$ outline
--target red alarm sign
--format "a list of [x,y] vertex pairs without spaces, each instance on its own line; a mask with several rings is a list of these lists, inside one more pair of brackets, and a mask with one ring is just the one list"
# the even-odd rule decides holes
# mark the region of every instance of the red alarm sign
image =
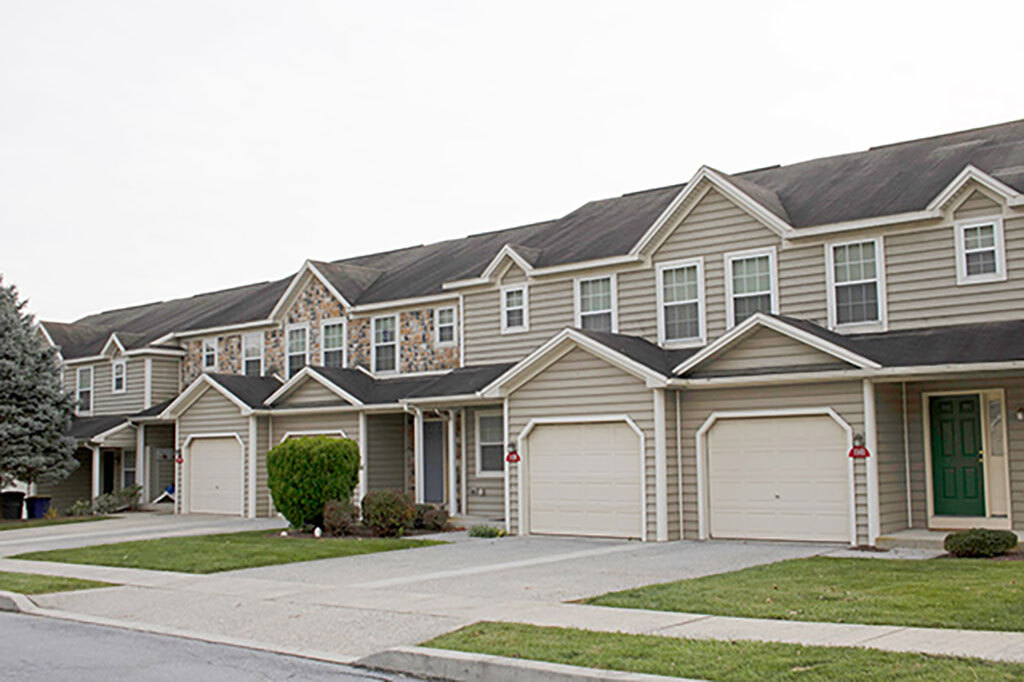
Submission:
[[868,458],[870,454],[869,450],[864,446],[855,446],[850,449],[848,456],[851,458]]
[[181,455],[177,455],[179,456],[176,456],[174,461],[178,464],[182,464],[184,461],[183,457]]
[[506,462],[511,463],[518,463],[521,459],[519,454],[515,451],[510,451],[506,457]]

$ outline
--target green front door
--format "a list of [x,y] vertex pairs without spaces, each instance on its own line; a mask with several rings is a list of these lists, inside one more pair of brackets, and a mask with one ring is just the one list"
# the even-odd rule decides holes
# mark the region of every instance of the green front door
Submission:
[[930,411],[934,510],[935,515],[968,516],[985,516],[985,510],[982,455],[982,439],[979,395],[933,396],[929,404]]

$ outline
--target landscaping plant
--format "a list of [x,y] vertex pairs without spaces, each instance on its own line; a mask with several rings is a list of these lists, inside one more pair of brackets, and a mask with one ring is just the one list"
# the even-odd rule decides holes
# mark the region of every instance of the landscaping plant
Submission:
[[400,537],[405,530],[413,526],[415,519],[415,507],[409,495],[397,489],[382,489],[368,492],[362,502],[363,522],[374,531],[377,535],[385,537]]
[[1018,544],[1018,537],[1014,532],[1006,530],[992,530],[976,528],[968,530],[951,533],[944,539],[944,549],[952,555],[958,557],[988,558],[1002,555],[1016,548]]
[[324,505],[323,516],[323,528],[330,536],[344,536],[352,533],[359,525],[359,507],[351,502],[343,502],[336,500],[330,500]]
[[469,537],[488,538],[497,538],[506,536],[508,534],[504,531],[505,530],[495,526],[481,524],[471,526],[468,532]]
[[350,439],[329,438],[324,436],[287,439],[270,450],[267,457],[268,484],[275,506],[294,527],[301,528],[319,521],[328,500],[349,500],[358,482],[360,455],[357,443]]

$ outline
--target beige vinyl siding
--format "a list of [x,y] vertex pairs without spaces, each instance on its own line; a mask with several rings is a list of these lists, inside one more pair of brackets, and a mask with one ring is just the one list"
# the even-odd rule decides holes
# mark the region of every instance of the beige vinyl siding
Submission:
[[271,428],[271,418],[261,416],[256,418],[256,517],[266,517],[272,515],[273,504],[268,485],[267,462],[267,454],[270,448]]
[[[243,448],[243,471],[248,471],[249,440],[249,418],[242,415],[238,407],[214,389],[208,389],[178,418],[177,425],[178,449],[184,449],[184,444],[190,437],[212,434],[236,434],[241,439]],[[182,479],[185,467],[181,466],[177,474],[176,489],[184,492],[187,483]],[[176,503],[176,511],[183,511],[184,500],[180,494]],[[244,495],[244,507],[243,514],[247,513],[248,495]]]
[[145,466],[147,467],[145,474],[149,480],[150,499],[144,501],[148,502],[159,496],[167,485],[174,483],[174,459],[159,460],[155,456],[155,450],[160,449],[175,449],[174,425],[150,424],[144,427],[145,431],[144,437],[147,457]]
[[402,414],[369,414],[366,419],[367,423],[367,451],[366,455],[367,479],[367,490],[391,488],[405,490],[405,432],[406,416]]
[[512,265],[500,278],[500,282],[502,286],[525,283],[527,279],[525,274],[521,268],[516,265]]
[[480,477],[477,472],[477,435],[476,431],[477,415],[483,412],[502,414],[503,405],[499,403],[492,406],[466,409],[467,503],[467,515],[503,521],[505,512],[504,503],[504,475]]
[[[508,431],[511,438],[518,440],[519,435],[531,419],[557,417],[586,417],[600,415],[626,415],[633,419],[645,435],[645,478],[647,525],[647,535],[650,540],[656,539],[656,528],[654,451],[655,447],[653,393],[642,381],[612,366],[584,350],[575,348],[511,394],[509,398],[510,424]],[[511,467],[511,523],[513,532],[518,532],[518,467]]]
[[669,540],[677,540],[682,538],[681,493],[680,483],[681,461],[681,449],[676,446],[681,445],[678,436],[682,434],[677,432],[677,412],[676,408],[677,400],[682,400],[682,395],[679,391],[665,391],[667,473],[668,535]]
[[902,401],[902,388],[900,383],[880,383],[875,385],[877,450],[873,455],[877,457],[879,488],[879,498],[880,530],[883,534],[908,528],[906,496],[906,463],[904,443]]
[[997,377],[990,376],[976,379],[955,379],[907,383],[908,429],[911,457],[911,490],[914,527],[927,527],[928,508],[927,503],[925,457],[925,425],[923,421],[923,393],[957,391],[969,393],[1002,387],[1005,391],[1007,426],[1007,445],[1011,496],[1010,507],[1012,524],[1015,529],[1024,528],[1024,422],[1014,419],[1014,413],[1019,406],[1024,405],[1024,375]]
[[355,412],[340,412],[335,414],[327,413],[276,415],[272,417],[272,431],[273,445],[280,443],[287,433],[315,432],[320,433],[333,433],[341,430],[346,437],[359,442],[359,415]]
[[121,393],[113,393],[111,381],[112,365],[110,361],[102,361],[93,363],[94,375],[93,415],[131,413],[144,409],[144,386],[145,380],[144,361],[140,358],[128,358],[126,365],[126,390]]
[[175,398],[179,394],[180,366],[180,361],[175,358],[153,357],[152,362],[151,388],[153,405]]
[[[759,410],[776,410],[790,408],[814,408],[831,407],[857,432],[863,432],[863,390],[862,381],[850,382],[835,382],[795,385],[692,390],[682,394],[683,427],[683,461],[684,535],[688,538],[698,538],[696,458],[696,433],[713,413]],[[855,464],[855,496],[857,515],[858,542],[867,543],[867,497],[865,464],[859,459]]]
[[61,515],[66,514],[71,505],[80,500],[90,500],[92,496],[92,451],[83,447],[75,451],[75,458],[79,465],[67,478],[59,482],[51,484],[41,484],[37,486],[37,495],[42,496],[49,496],[51,500],[51,509],[56,509]]
[[980,191],[976,190],[965,190],[970,192],[964,200],[957,207],[953,214],[956,220],[970,219],[974,218],[985,217],[1002,214],[1002,206],[996,201]]
[[851,366],[837,358],[770,329],[761,328],[694,370],[692,376],[735,373],[768,368],[788,368],[814,366],[830,367]]
[[500,291],[498,287],[467,293],[464,297],[465,333],[465,356],[467,365],[483,364],[516,361],[523,358],[563,328],[573,325],[574,318],[573,295],[573,281],[568,279],[554,281],[548,280],[529,283],[528,299],[529,332],[502,334],[500,324],[501,308]]
[[315,404],[349,404],[341,398],[314,379],[306,379],[304,383],[289,394],[274,406],[278,407],[292,407]]

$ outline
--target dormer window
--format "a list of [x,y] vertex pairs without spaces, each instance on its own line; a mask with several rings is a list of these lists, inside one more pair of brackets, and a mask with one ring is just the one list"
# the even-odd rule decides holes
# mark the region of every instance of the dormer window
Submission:
[[217,340],[214,338],[202,340],[202,367],[204,371],[215,371],[217,368]]
[[527,284],[508,286],[501,289],[501,333],[511,333],[527,331],[529,327],[528,306],[528,292]]
[[93,371],[91,367],[82,367],[77,370],[77,376],[76,395],[77,403],[76,410],[79,415],[87,415],[91,414],[93,405]]
[[1002,218],[992,218],[958,222],[955,226],[957,269],[957,285],[1002,281],[1006,280],[1006,268]]
[[112,393],[124,393],[126,390],[126,360],[121,359],[112,361],[111,370],[112,385],[111,389]]

